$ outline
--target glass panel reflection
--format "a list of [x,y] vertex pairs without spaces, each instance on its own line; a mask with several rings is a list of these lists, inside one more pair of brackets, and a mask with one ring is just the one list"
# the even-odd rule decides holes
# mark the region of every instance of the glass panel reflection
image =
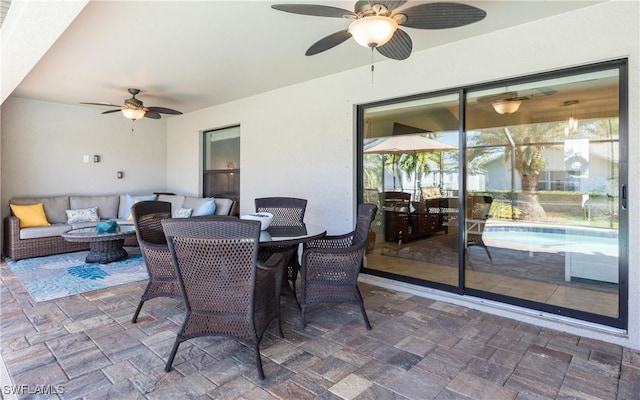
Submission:
[[[468,93],[466,109],[466,221],[467,254],[465,272],[465,287],[527,300],[613,317],[618,317],[619,279],[618,255],[619,117],[619,92],[618,73],[615,69]],[[496,108],[496,103],[513,103],[510,110]]]
[[458,259],[457,198],[459,190],[459,141],[458,94],[453,94],[382,106],[368,108],[364,115],[363,179],[364,187],[364,201],[378,204],[379,211],[372,227],[374,233],[367,256],[367,268],[378,270],[386,273],[458,287]]

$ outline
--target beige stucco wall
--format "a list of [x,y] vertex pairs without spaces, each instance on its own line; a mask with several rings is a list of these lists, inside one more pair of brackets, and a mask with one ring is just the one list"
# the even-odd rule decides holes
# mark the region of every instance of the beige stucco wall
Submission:
[[[640,8],[637,1],[611,1],[566,14],[412,54],[409,60],[377,62],[373,83],[367,66],[181,116],[136,122],[133,135],[130,122],[117,115],[103,115],[96,108],[34,101],[10,97],[2,104],[0,173],[2,214],[6,216],[8,199],[13,196],[70,193],[138,193],[161,190],[197,195],[201,193],[202,149],[201,131],[237,124],[241,124],[241,213],[253,210],[253,198],[274,195],[295,196],[309,199],[306,221],[324,224],[332,234],[352,229],[355,209],[355,104],[433,91],[620,58],[629,58],[629,194],[629,248],[629,330],[622,332],[486,302],[403,285],[401,289],[420,293],[530,322],[640,349],[640,224],[639,198],[634,194],[639,191],[640,133]],[[81,158],[85,155],[100,154],[103,162],[84,164]],[[119,170],[125,171],[125,179],[117,180],[114,173]],[[332,53],[316,56],[317,63]]]
[[[194,160],[201,159],[201,131],[236,124],[241,124],[241,213],[252,211],[255,197],[278,195],[303,197],[309,199],[306,220],[326,225],[330,233],[344,232],[352,228],[355,208],[355,104],[468,85],[621,58],[629,58],[630,115],[629,165],[634,166],[629,172],[629,221],[639,221],[639,199],[633,195],[640,187],[640,178],[636,167],[640,163],[639,118],[640,8],[636,1],[612,1],[528,24],[415,53],[406,61],[377,62],[373,84],[369,68],[365,67],[292,86],[171,119],[167,122],[167,186],[173,190],[197,194],[201,190],[200,167]],[[596,328],[516,309],[491,306],[490,311],[540,324],[618,343],[640,349],[640,270],[640,232],[637,224],[631,224],[629,234],[630,246],[629,301],[630,315],[628,332]],[[466,302],[477,309],[483,306]],[[454,302],[467,300],[453,297]]]
[[[10,97],[2,106],[1,131],[1,177],[2,187],[1,193],[2,217],[8,214],[8,201],[11,197],[68,194],[96,194],[125,193],[139,194],[165,190],[166,180],[166,120],[144,120],[133,123],[118,114],[103,115],[98,107],[68,105]],[[83,155],[91,155],[90,163],[83,163]],[[100,163],[92,163],[93,155],[100,155]],[[124,179],[117,179],[116,171],[124,171]]]

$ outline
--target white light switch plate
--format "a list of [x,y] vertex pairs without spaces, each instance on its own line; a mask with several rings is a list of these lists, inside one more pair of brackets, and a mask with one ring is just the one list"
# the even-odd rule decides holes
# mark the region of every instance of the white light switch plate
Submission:
[[85,163],[89,163],[90,159],[90,156],[88,155],[84,155],[83,158],[83,162]]

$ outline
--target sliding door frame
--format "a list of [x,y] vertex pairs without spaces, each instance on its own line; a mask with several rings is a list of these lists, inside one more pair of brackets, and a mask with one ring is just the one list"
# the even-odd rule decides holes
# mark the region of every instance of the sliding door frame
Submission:
[[628,106],[628,60],[625,58],[519,77],[460,87],[404,97],[355,105],[354,111],[356,134],[356,174],[357,204],[362,203],[364,198],[364,156],[363,152],[364,136],[364,118],[366,110],[370,108],[400,104],[411,101],[458,93],[459,133],[459,184],[460,190],[458,194],[459,214],[459,224],[465,224],[465,194],[467,186],[466,153],[466,96],[468,92],[526,83],[610,69],[618,69],[619,89],[619,178],[618,237],[619,253],[618,317],[611,317],[568,308],[561,307],[465,287],[465,270],[466,248],[463,228],[458,230],[458,286],[453,286],[371,269],[363,268],[364,273],[454,293],[486,299],[529,309],[572,318],[627,330],[628,322],[628,286],[629,266],[628,251],[629,247],[628,234],[628,134],[629,111]]

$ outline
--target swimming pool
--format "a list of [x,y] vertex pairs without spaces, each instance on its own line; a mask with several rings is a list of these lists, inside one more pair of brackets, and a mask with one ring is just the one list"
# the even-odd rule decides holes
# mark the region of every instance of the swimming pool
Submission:
[[487,223],[483,235],[484,242],[488,246],[517,249],[517,250],[595,254],[618,257],[618,234],[616,230],[573,227],[554,227],[518,224],[510,225],[497,223],[495,224]]

